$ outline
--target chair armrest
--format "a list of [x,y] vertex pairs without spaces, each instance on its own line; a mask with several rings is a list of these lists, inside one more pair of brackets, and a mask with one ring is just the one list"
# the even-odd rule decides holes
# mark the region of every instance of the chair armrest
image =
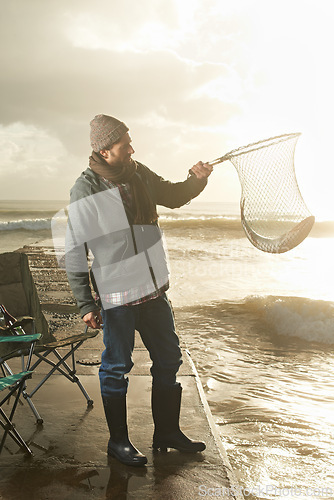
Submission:
[[15,374],[9,375],[5,377],[1,377],[0,380],[0,391],[9,387],[19,382],[23,379],[31,378],[33,372],[31,371],[26,371]]
[[0,336],[0,343],[11,342],[17,342],[15,343],[22,342],[33,342],[37,340],[41,337],[41,334],[35,334],[27,335],[29,334],[25,335],[21,335],[13,336],[15,335],[7,336]]

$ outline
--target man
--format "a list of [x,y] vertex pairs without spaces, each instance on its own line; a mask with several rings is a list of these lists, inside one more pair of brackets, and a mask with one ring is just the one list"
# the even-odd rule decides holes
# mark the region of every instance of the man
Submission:
[[[148,460],[131,443],[128,436],[126,412],[127,375],[133,366],[132,357],[135,329],[139,332],[152,360],[152,411],[155,427],[153,439],[153,449],[173,448],[186,452],[196,452],[205,450],[205,443],[192,441],[183,434],[179,427],[179,419],[182,387],[176,380],[176,375],[182,362],[178,338],[176,334],[172,310],[165,292],[169,287],[168,272],[157,215],[156,204],[172,208],[180,207],[198,195],[205,187],[213,167],[199,162],[190,169],[190,176],[184,182],[172,183],[163,179],[139,162],[132,159],[134,152],[128,127],[122,122],[111,116],[97,115],[91,122],[91,145],[93,150],[88,168],[82,173],[72,188],[67,239],[66,268],[70,285],[77,300],[83,320],[89,327],[100,328],[103,324],[104,346],[99,373],[102,398],[110,435],[107,454],[128,465],[144,465]],[[93,299],[86,260],[90,253],[95,257],[90,278],[98,297]]]

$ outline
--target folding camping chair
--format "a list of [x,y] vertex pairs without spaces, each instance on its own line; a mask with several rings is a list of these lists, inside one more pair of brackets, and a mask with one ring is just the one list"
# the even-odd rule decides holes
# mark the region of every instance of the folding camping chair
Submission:
[[[14,317],[23,317],[25,332],[30,333],[37,332],[43,334],[35,346],[34,355],[34,361],[29,368],[32,372],[42,363],[48,365],[49,371],[31,391],[22,390],[23,395],[34,413],[38,424],[42,424],[43,420],[33,403],[32,398],[36,393],[54,373],[60,373],[72,382],[77,384],[87,401],[87,406],[93,406],[93,401],[89,396],[76,374],[75,351],[82,345],[84,341],[97,335],[98,330],[90,330],[86,327],[84,333],[70,336],[58,341],[49,330],[47,322],[41,308],[35,284],[32,277],[27,256],[23,253],[15,252],[0,253],[0,301]],[[65,354],[59,352],[59,347],[68,349]]]
[[[31,362],[35,342],[42,336],[40,334],[16,336],[8,335],[11,329],[5,329],[1,328],[0,334],[0,347],[6,344],[9,348],[9,352],[7,352],[7,358],[10,354],[15,355],[20,355],[22,351],[26,352],[28,342],[30,345],[27,363],[25,370],[16,374],[12,373],[2,357],[0,357],[0,365],[2,376],[0,374],[0,392],[7,390],[6,394],[0,397],[0,425],[4,431],[0,444],[0,454],[3,449],[7,436],[11,437],[16,444],[27,454],[32,455],[32,452],[18,431],[13,421],[14,416],[20,397],[26,386],[26,380],[31,377],[33,372],[28,369]],[[14,401],[8,415],[5,411],[4,408],[5,403],[9,404],[10,399],[13,395]],[[13,350],[14,346],[17,347]]]

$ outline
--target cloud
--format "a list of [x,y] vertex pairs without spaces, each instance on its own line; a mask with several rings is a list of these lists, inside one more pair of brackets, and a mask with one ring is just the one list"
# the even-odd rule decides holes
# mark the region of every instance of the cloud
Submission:
[[[308,63],[323,45],[333,39],[310,29],[312,19],[325,18],[326,0],[320,0],[320,11],[313,0],[303,2],[303,19],[300,18],[300,0],[275,4],[262,0],[229,2],[206,0],[153,0],[113,2],[102,0],[62,0],[46,2],[41,0],[1,2],[2,13],[0,21],[1,64],[0,89],[2,100],[0,106],[0,122],[7,129],[17,123],[37,133],[28,154],[20,158],[21,169],[26,163],[28,172],[32,161],[38,170],[40,134],[45,134],[45,144],[52,149],[57,143],[65,153],[71,160],[67,167],[72,177],[86,166],[89,153],[89,121],[97,112],[111,114],[123,120],[129,125],[140,160],[146,161],[166,177],[179,178],[196,159],[222,155],[223,151],[263,137],[282,128],[310,122],[307,110],[314,106],[308,97],[314,93],[315,72],[310,72]],[[11,148],[20,150],[22,141],[18,129],[13,129],[18,136],[11,135]],[[43,170],[39,184],[48,192]],[[319,108],[325,109],[323,93],[319,93]],[[321,62],[328,60],[323,49]],[[9,154],[9,149],[2,149],[0,155]],[[326,74],[322,63],[320,76]],[[63,184],[64,193],[70,187]],[[310,46],[314,48],[310,59]]]
[[0,149],[1,153],[0,176],[3,199],[11,194],[18,199],[47,199],[51,193],[58,199],[67,198],[63,190],[64,182],[74,182],[68,169],[69,161],[78,167],[77,160],[69,155],[60,140],[48,134],[43,130],[31,125],[17,122],[7,126],[0,125]]
[[[196,64],[168,50],[168,44],[158,50],[140,51],[140,36],[149,25],[146,19],[163,18],[164,22],[173,17],[167,9],[168,2],[158,2],[159,8],[155,7],[155,3],[147,0],[139,5],[127,1],[112,7],[109,2],[96,2],[105,8],[103,16],[97,16],[98,8],[92,9],[91,2],[48,2],[36,1],[30,2],[13,2],[6,5],[2,18],[2,43],[6,48],[2,56],[1,92],[8,97],[2,105],[2,120],[6,123],[22,119],[52,125],[59,122],[65,116],[75,119],[84,119],[97,109],[107,106],[115,109],[115,114],[123,112],[128,118],[137,116],[146,110],[151,111],[162,103],[173,114],[173,104],[180,110],[180,100],[188,100],[197,88],[226,73],[226,65],[202,62]],[[85,47],[78,47],[71,40],[71,18],[74,24],[74,32],[78,29],[77,25],[82,17],[86,18],[99,34],[100,25],[104,26],[105,34],[98,37],[107,38],[108,42],[97,50],[91,47],[89,37]],[[117,50],[116,40],[132,40],[127,52]],[[20,16],[15,15],[15,5],[20,7]],[[131,16],[126,15],[131,4]],[[16,23],[3,21],[10,19]]]
[[[61,143],[56,139],[47,135],[44,130],[39,130],[33,126],[26,126],[21,123],[15,123],[6,127],[0,125],[0,145],[2,153],[2,167],[5,169],[13,169],[15,174],[26,170],[27,161],[31,163],[32,167],[31,171],[37,168],[41,162],[47,171],[52,171],[52,166],[57,158],[65,155],[65,151]],[[0,173],[3,175],[3,169]]]
[[[45,192],[49,190],[45,177],[47,168],[41,166],[40,151],[43,136],[45,149],[50,148],[49,166],[62,163],[56,158],[71,156],[72,160],[68,167],[74,176],[79,164],[85,167],[89,153],[89,121],[95,114],[103,112],[120,118],[130,126],[135,142],[142,145],[140,159],[151,160],[163,175],[180,178],[179,165],[185,164],[182,177],[195,160],[192,154],[198,147],[198,138],[208,145],[213,128],[220,127],[238,112],[238,105],[230,99],[216,99],[203,90],[213,82],[230,78],[231,72],[227,64],[195,61],[179,55],[175,49],[177,44],[184,43],[187,34],[181,30],[186,20],[175,8],[169,9],[170,2],[154,2],[147,0],[140,5],[127,2],[113,6],[108,2],[97,2],[104,7],[103,14],[89,2],[44,2],[35,0],[31,2],[18,1],[5,4],[1,24],[1,44],[7,49],[2,52],[2,74],[0,80],[0,92],[4,98],[1,103],[1,122],[11,136],[11,168],[13,172],[19,169],[31,176],[40,169],[39,182]],[[13,155],[14,149],[22,153],[22,137],[16,123],[24,127],[31,143],[24,154]],[[164,25],[163,38],[152,51],[147,49],[154,43],[155,35],[147,36],[154,25],[158,29]],[[156,127],[156,121],[149,122],[154,115],[163,127]],[[2,160],[2,170],[8,171],[8,164]],[[9,151],[8,141],[2,155]],[[130,4],[133,8],[129,17]]]

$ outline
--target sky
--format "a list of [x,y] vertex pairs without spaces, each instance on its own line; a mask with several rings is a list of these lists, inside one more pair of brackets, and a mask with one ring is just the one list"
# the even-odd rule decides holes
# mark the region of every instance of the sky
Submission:
[[[98,113],[113,115],[128,125],[136,153],[134,157],[165,178],[174,181],[184,180],[189,168],[199,160],[210,161],[235,148],[273,136],[291,132],[302,132],[295,153],[296,174],[303,197],[313,213],[332,219],[333,211],[331,203],[334,178],[332,142],[334,108],[332,63],[334,7],[331,0],[127,0],[121,2],[113,0],[0,0],[1,13],[0,24],[1,89],[0,116],[0,178],[2,199],[68,199],[69,191],[75,180],[87,166],[90,153],[89,122]],[[236,171],[228,161],[216,167],[199,201],[239,201],[240,185]]]

